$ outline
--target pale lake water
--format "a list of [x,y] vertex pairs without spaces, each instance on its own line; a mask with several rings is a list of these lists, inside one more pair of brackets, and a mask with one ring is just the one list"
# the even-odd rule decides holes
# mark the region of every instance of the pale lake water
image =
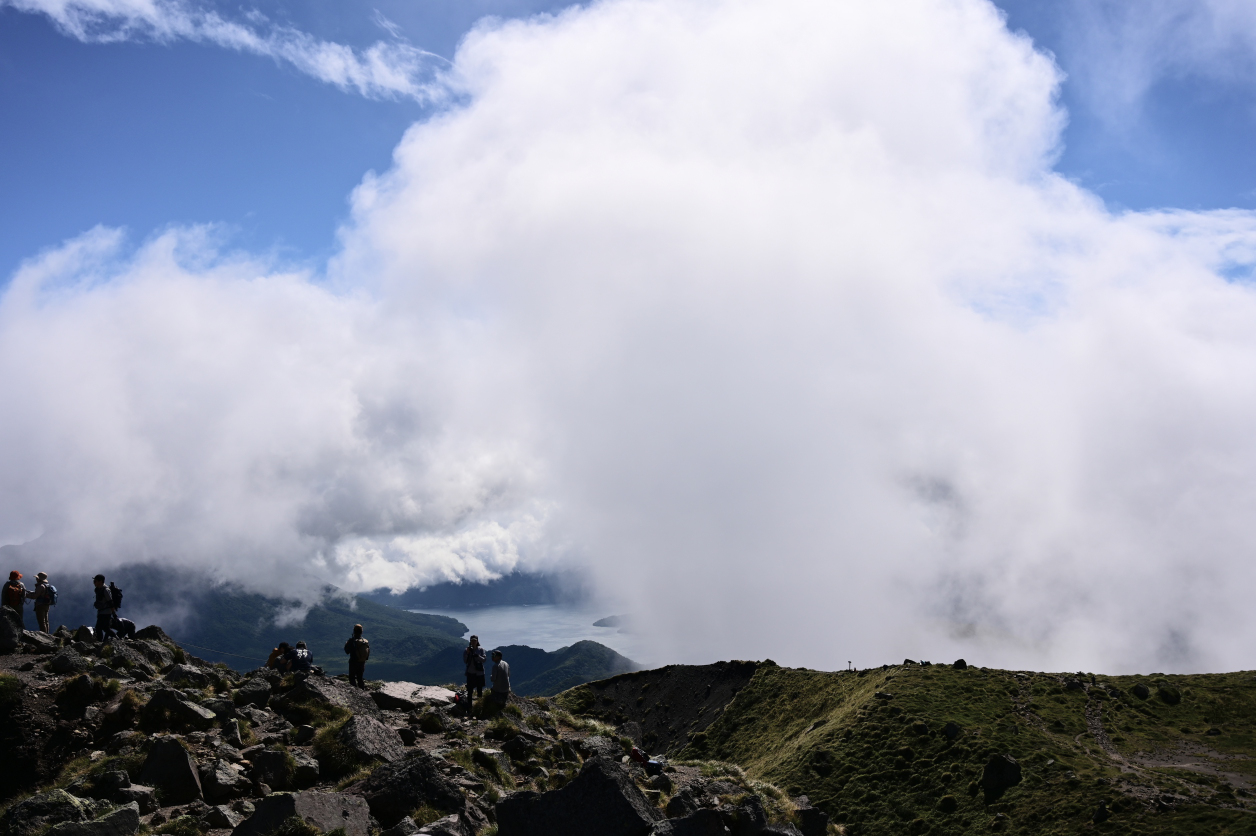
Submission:
[[476,634],[485,648],[509,645],[522,645],[553,651],[586,639],[596,641],[641,664],[646,664],[648,655],[642,643],[631,634],[620,633],[617,628],[594,627],[593,622],[618,613],[568,605],[537,605],[533,606],[490,606],[456,610],[422,608],[411,611],[452,617],[471,628],[466,635]]

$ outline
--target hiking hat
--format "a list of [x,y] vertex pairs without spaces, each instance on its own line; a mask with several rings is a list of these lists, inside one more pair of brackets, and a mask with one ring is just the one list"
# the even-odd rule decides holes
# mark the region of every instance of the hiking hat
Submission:
[[19,580],[24,576],[18,571],[15,570],[10,572],[9,579],[10,581]]
[[42,572],[38,572],[36,576],[36,580],[41,581],[47,580],[48,577],[46,573]]
[[478,636],[476,635],[471,635],[470,637],[470,641],[473,642],[477,642],[478,644]]

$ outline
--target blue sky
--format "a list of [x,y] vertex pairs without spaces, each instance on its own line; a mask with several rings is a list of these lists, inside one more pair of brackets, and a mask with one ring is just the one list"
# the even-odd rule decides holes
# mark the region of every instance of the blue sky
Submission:
[[[124,227],[140,239],[169,225],[210,222],[224,225],[235,245],[317,265],[335,250],[334,232],[346,215],[348,193],[368,170],[384,170],[405,128],[430,114],[431,106],[403,96],[362,97],[313,78],[271,58],[178,39],[159,42],[148,36],[118,43],[85,43],[60,32],[48,17],[0,4],[0,224],[0,276],[8,277],[20,261],[99,224]],[[1221,78],[1187,67],[1158,78],[1133,106],[1116,102],[1103,85],[1102,45],[1087,40],[1072,3],[1002,0],[1012,29],[1026,31],[1040,48],[1050,50],[1068,76],[1061,93],[1070,118],[1057,170],[1094,191],[1113,208],[1179,207],[1198,209],[1256,206],[1256,98],[1250,78]],[[269,6],[270,18],[329,41],[361,48],[392,36],[379,21],[381,16],[397,26],[396,34],[423,49],[450,58],[463,34],[483,15],[514,17],[563,8],[565,4],[503,0],[337,3],[323,1]]]

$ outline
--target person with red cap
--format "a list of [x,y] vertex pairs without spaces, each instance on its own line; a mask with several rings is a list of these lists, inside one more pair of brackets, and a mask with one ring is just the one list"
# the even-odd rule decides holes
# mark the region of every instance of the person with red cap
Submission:
[[2,595],[0,595],[0,602],[16,611],[24,630],[24,604],[29,592],[21,582],[22,574],[15,570],[10,572],[9,579],[3,588]]

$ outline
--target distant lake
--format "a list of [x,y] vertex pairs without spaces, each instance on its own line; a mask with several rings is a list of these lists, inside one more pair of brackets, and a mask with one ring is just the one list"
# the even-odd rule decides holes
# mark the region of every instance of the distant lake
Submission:
[[557,605],[509,606],[489,606],[455,610],[424,608],[411,611],[452,617],[469,626],[469,634],[476,634],[485,648],[509,645],[523,645],[553,651],[586,639],[596,641],[641,664],[648,664],[648,654],[636,636],[618,632],[618,628],[601,628],[592,626],[595,621],[619,613],[573,605]]

